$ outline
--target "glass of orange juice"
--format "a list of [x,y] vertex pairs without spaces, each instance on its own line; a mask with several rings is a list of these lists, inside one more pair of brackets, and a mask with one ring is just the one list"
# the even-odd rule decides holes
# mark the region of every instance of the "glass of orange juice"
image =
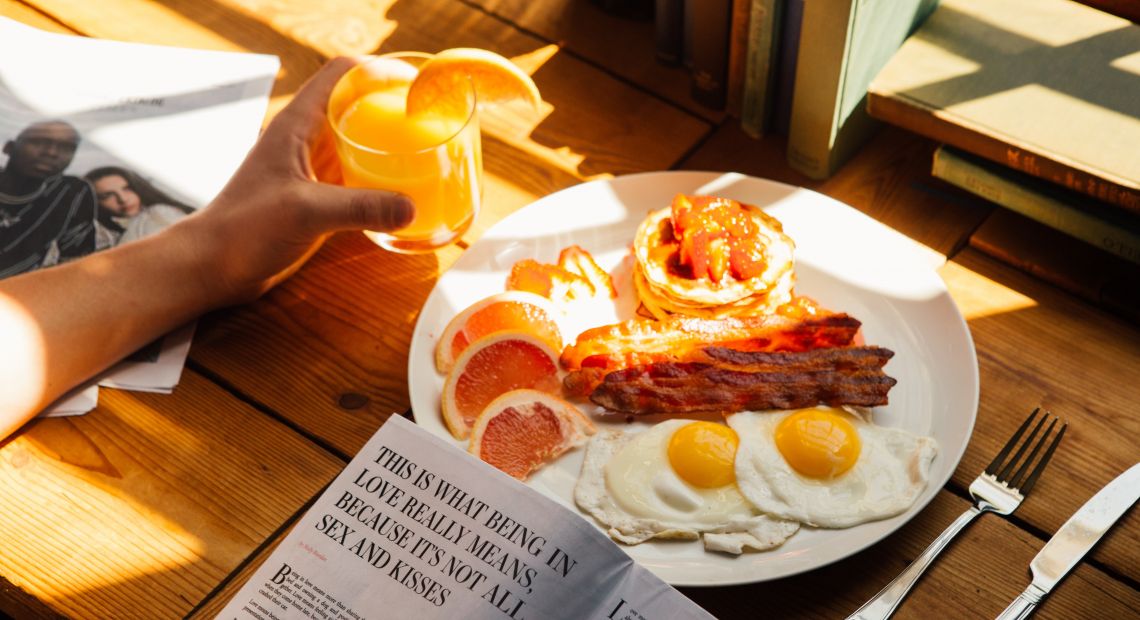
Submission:
[[415,203],[415,217],[407,227],[393,232],[364,232],[377,244],[394,252],[415,253],[432,251],[453,242],[471,226],[480,209],[482,181],[482,157],[475,88],[469,78],[457,81],[446,101],[410,115],[406,108],[408,90],[420,67],[433,56],[420,52],[398,52],[372,58],[348,71],[335,86],[328,103],[328,118],[333,128],[345,186],[383,189],[407,194]]

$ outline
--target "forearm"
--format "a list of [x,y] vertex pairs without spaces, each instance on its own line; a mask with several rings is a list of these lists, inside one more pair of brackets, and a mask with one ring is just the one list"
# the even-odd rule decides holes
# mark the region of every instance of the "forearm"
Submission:
[[213,308],[253,300],[296,271],[330,233],[341,230],[390,230],[410,224],[415,212],[408,198],[379,190],[352,189],[320,183],[310,164],[313,145],[329,144],[324,109],[336,80],[356,61],[337,58],[313,76],[269,126],[237,172],[209,206],[156,235],[62,265],[0,281],[0,441],[61,395],[155,338]]
[[196,222],[188,221],[155,236],[45,270],[0,280],[0,374],[4,379],[0,384],[0,439],[8,435],[61,395],[157,337],[221,303],[204,280],[203,249],[194,241]]

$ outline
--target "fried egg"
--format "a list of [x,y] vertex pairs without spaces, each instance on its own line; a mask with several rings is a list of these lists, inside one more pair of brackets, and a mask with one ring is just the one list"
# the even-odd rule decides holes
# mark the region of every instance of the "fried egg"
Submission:
[[724,424],[686,420],[668,420],[641,432],[604,431],[590,441],[575,491],[575,500],[578,506],[608,528],[610,537],[627,544],[637,544],[653,538],[693,540],[702,536],[706,549],[738,554],[746,549],[763,550],[777,546],[797,531],[799,524],[763,515],[747,502],[735,484],[736,434]]
[[727,424],[739,434],[741,444],[735,463],[736,482],[743,496],[759,510],[774,516],[824,528],[843,528],[900,514],[911,507],[928,483],[930,464],[937,452],[937,444],[932,438],[917,436],[901,429],[875,426],[841,409],[820,407],[793,411],[743,412],[731,415]]

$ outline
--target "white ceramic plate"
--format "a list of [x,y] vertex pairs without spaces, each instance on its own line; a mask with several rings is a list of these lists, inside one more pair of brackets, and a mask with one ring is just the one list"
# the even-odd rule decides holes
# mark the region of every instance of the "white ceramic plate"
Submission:
[[[862,321],[866,343],[888,347],[896,353],[885,370],[899,381],[889,394],[890,405],[874,409],[874,423],[936,438],[941,451],[933,463],[931,483],[910,511],[896,517],[840,530],[803,529],[777,549],[735,557],[705,551],[699,541],[652,542],[621,547],[640,563],[673,585],[724,585],[769,580],[817,568],[860,551],[898,529],[927,504],[950,477],[961,458],[973,428],[979,395],[977,360],[968,328],[933,266],[932,252],[846,205],[812,191],[743,175],[696,172],[662,172],[640,174],[578,185],[540,199],[499,222],[441,277],[425,304],[414,331],[409,360],[409,391],[417,422],[424,428],[466,449],[465,443],[453,440],[443,424],[438,407],[444,378],[434,368],[435,341],[450,319],[473,302],[503,290],[512,264],[525,257],[554,264],[561,249],[575,243],[591,252],[603,268],[613,269],[628,252],[636,229],[648,212],[668,206],[676,193],[721,195],[760,206],[783,222],[786,233],[796,242],[797,293],[814,298],[826,308],[847,312]],[[528,485],[577,512],[572,493],[585,449],[568,453],[532,476]]]

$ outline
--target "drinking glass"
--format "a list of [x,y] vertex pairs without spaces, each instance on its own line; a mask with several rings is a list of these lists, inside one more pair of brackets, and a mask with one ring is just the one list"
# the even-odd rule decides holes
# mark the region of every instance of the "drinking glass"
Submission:
[[400,52],[378,56],[349,70],[334,87],[328,103],[328,118],[333,128],[346,186],[383,189],[407,194],[415,203],[415,217],[407,227],[393,232],[364,231],[367,236],[383,248],[400,253],[430,252],[454,241],[468,229],[480,210],[482,179],[481,145],[475,90],[470,79],[459,80],[456,92],[449,92],[448,101],[411,116],[404,111],[408,90],[420,67],[432,57],[428,53]]

